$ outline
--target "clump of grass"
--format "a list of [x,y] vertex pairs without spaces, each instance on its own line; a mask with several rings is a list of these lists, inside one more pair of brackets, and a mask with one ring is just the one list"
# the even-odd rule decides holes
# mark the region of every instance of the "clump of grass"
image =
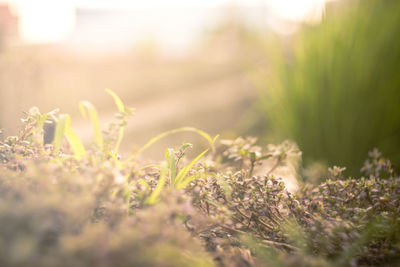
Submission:
[[290,44],[278,41],[273,45],[263,44],[269,58],[268,75],[263,72],[258,75],[257,81],[261,94],[259,108],[263,117],[257,126],[264,125],[264,130],[261,134],[271,139],[271,132],[274,135],[272,139],[289,138],[296,141],[302,151],[306,162],[322,161],[330,165],[338,164],[347,167],[347,171],[353,176],[357,176],[363,160],[369,149],[376,146],[387,155],[398,165],[400,161],[399,145],[400,117],[398,106],[400,102],[398,69],[400,68],[400,5],[398,1],[360,1],[336,1],[327,7],[326,13],[318,25],[304,25],[293,38]]

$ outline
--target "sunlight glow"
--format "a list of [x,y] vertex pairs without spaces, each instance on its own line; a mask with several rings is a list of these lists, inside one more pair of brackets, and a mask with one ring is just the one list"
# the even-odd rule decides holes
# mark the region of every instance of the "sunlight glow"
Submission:
[[325,4],[329,0],[268,0],[268,5],[276,15],[284,19],[292,21],[314,20],[318,20],[322,14]]
[[18,2],[18,10],[20,18],[19,28],[21,37],[25,42],[34,43],[40,43],[57,42],[62,40],[68,36],[74,30],[74,20],[75,12],[72,4],[68,1],[44,0],[39,0],[31,1],[27,0]]
[[33,0],[0,0],[0,2],[6,2],[11,3],[18,12],[20,19],[19,27],[22,40],[29,43],[40,43],[57,42],[65,40],[74,31],[75,23],[75,7],[97,8],[146,7],[154,8],[159,7],[211,7],[215,8],[232,4],[238,6],[259,6],[264,8],[268,8],[275,18],[272,24],[280,24],[279,20],[298,22],[305,20],[318,20],[323,12],[324,4],[329,0],[204,0],[200,1],[194,0],[148,0],[144,1],[138,0]]

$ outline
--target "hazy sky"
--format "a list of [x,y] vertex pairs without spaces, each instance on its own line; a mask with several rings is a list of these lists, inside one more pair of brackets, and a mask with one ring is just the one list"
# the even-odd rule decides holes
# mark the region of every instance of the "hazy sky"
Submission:
[[99,7],[108,8],[129,7],[133,8],[138,7],[149,7],[147,8],[160,7],[176,8],[185,7],[208,7],[215,8],[230,4],[235,4],[238,6],[255,5],[267,7],[278,17],[288,20],[299,21],[312,16],[319,16],[323,9],[324,3],[329,0],[145,0],[147,1],[139,0],[0,0],[0,2],[7,2],[11,4],[14,10],[20,17],[19,29],[22,39],[26,42],[55,42],[64,40],[73,32],[75,24],[75,7]]

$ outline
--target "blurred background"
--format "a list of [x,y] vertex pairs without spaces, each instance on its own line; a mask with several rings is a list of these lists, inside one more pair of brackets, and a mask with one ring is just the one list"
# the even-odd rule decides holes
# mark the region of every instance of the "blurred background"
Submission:
[[[123,144],[124,153],[128,153],[159,133],[181,126],[194,126],[214,135],[233,138],[239,135],[255,135],[262,143],[277,142],[290,138],[299,144],[306,166],[347,165],[349,173],[357,173],[370,149],[377,147],[396,163],[400,164],[400,2],[387,0],[205,0],[201,1],[163,0],[136,1],[132,0],[0,0],[0,126],[6,136],[18,133],[19,120],[31,106],[37,106],[43,113],[58,108],[72,116],[73,126],[83,140],[90,141],[92,134],[89,122],[81,117],[78,110],[78,101],[88,100],[97,107],[103,124],[111,121],[116,110],[112,100],[104,91],[106,87],[112,89],[130,106],[135,108],[135,115],[129,123],[128,132]],[[180,144],[184,141],[196,143],[196,136],[187,134],[173,136],[148,151],[146,156],[161,159],[165,148]]]

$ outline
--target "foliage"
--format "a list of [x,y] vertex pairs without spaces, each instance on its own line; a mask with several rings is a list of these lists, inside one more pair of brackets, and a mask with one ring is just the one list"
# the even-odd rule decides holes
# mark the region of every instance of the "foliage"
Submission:
[[371,0],[359,1],[358,0],[330,2],[321,23],[314,25],[304,25],[289,44],[284,40],[269,43],[263,47],[268,47],[268,69],[259,75],[257,79],[262,96],[259,106],[264,117],[262,123],[265,127],[262,134],[267,135],[274,131],[274,138],[289,138],[295,140],[303,152],[306,162],[321,160],[330,165],[338,164],[346,167],[351,175],[357,175],[363,160],[369,149],[377,147],[393,160],[396,165],[400,164],[400,154],[398,148],[400,144],[400,113],[398,108],[400,80],[398,73],[400,66],[400,2],[388,0],[379,1]]
[[[365,176],[359,179],[343,179],[343,168],[335,167],[330,170],[331,179],[320,185],[305,184],[294,195],[286,191],[284,180],[271,174],[276,166],[284,164],[290,153],[299,153],[290,142],[264,148],[256,145],[254,137],[223,141],[207,156],[207,149],[191,161],[185,162],[184,152],[192,146],[187,143],[176,149],[167,149],[165,162],[148,164],[135,158],[124,161],[106,149],[115,145],[108,145],[105,137],[102,148],[96,143],[78,157],[70,141],[62,141],[59,150],[55,152],[55,143],[43,145],[43,122],[48,115],[43,115],[36,109],[32,109],[24,120],[24,126],[18,136],[10,136],[0,143],[0,266],[295,266],[345,266],[395,264],[400,262],[400,180],[389,161],[376,150],[372,151],[362,170]],[[253,176],[251,171],[267,157],[277,162],[262,176]]]

